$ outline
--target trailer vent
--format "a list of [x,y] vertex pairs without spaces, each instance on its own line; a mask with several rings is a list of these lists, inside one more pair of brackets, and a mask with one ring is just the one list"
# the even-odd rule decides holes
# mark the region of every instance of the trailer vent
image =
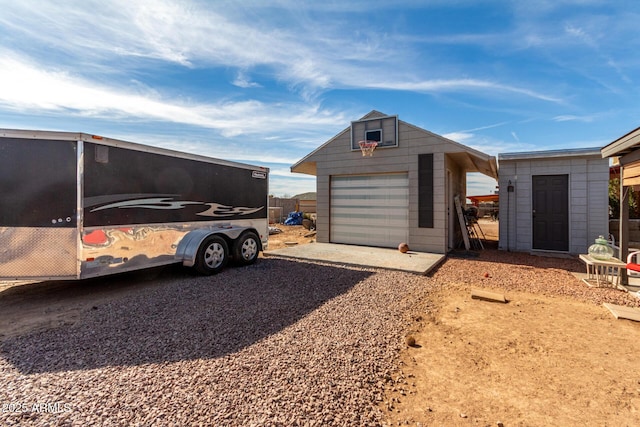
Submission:
[[97,145],[95,149],[95,162],[99,163],[103,163],[105,164],[109,162],[109,147],[107,146]]

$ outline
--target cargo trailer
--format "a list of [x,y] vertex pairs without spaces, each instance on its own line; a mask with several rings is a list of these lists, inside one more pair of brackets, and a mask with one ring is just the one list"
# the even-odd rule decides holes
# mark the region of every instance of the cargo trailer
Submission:
[[0,280],[51,280],[82,279],[176,263],[191,267],[204,275],[220,272],[229,262],[242,265],[254,263],[268,243],[268,168],[228,161],[82,133],[0,129]]

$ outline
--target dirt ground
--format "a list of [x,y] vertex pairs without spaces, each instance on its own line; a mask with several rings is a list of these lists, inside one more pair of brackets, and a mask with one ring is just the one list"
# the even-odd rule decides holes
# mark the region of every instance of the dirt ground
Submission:
[[287,244],[302,244],[315,242],[315,231],[306,230],[303,226],[291,226],[280,224],[272,224],[271,227],[281,231],[281,233],[271,234],[269,238],[268,250],[272,250],[287,247]]
[[[415,339],[415,345],[406,347],[401,356],[401,368],[382,405],[390,425],[437,426],[640,426],[640,323],[617,319],[598,302],[609,300],[622,305],[625,300],[636,306],[638,299],[615,289],[591,289],[572,275],[583,267],[575,260],[572,273],[557,267],[552,258],[530,257],[534,265],[510,265],[514,258],[494,251],[494,256],[504,258],[505,264],[484,262],[482,258],[461,263],[452,260],[432,277],[443,285],[413,312],[407,337]],[[501,303],[471,298],[472,290],[481,289],[504,295],[508,302]],[[487,238],[497,240],[497,222],[481,224]],[[527,277],[537,291],[523,292],[513,289],[528,288]],[[452,278],[451,270],[459,270],[461,265],[466,267],[466,271]],[[477,279],[459,281],[463,274]],[[573,260],[557,260],[564,265]]]
[[[400,356],[401,369],[393,374],[394,381],[380,406],[385,413],[388,425],[499,426],[591,425],[596,426],[625,426],[640,425],[640,323],[616,319],[600,305],[581,298],[544,292],[525,292],[502,284],[554,277],[583,292],[594,292],[549,259],[537,267],[505,265],[495,262],[459,259],[447,262],[430,279],[440,284],[408,315],[407,334],[415,338],[415,346],[407,346]],[[0,338],[33,330],[44,330],[72,322],[83,312],[99,301],[120,297],[130,289],[152,285],[155,272],[140,281],[101,280],[100,286],[93,286],[91,280],[80,286],[71,284],[0,286]],[[461,282],[455,277],[448,279],[448,269],[466,265],[491,271],[491,277],[503,274],[506,279],[490,287],[493,292],[503,292],[509,303],[504,304],[470,298],[473,288],[487,288],[480,278],[476,282]],[[269,249],[284,247],[286,242],[305,244],[315,241],[315,236],[301,226],[277,226],[284,232],[270,236]],[[483,230],[488,240],[497,239],[497,223],[483,223]]]
[[636,323],[616,319],[601,307],[564,298],[554,298],[517,292],[508,292],[509,304],[501,304],[471,299],[469,288],[452,292],[442,291],[435,306],[419,320],[414,335],[416,345],[406,349],[402,355],[403,371],[397,375],[400,380],[390,391],[384,405],[391,425],[496,426],[546,426],[550,425],[575,426],[625,426],[640,425],[640,327]]

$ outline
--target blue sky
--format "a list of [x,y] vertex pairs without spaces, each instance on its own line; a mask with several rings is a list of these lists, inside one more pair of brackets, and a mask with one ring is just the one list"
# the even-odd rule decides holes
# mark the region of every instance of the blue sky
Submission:
[[[512,1],[443,0],[423,1],[334,0],[312,1],[258,1],[0,0],[0,127],[86,132],[231,160],[267,166],[271,169],[270,192],[282,197],[315,190],[315,177],[290,173],[290,166],[370,111],[375,109],[494,156],[500,153],[571,148],[602,147],[640,125],[640,38],[638,34],[640,3],[632,1],[568,0]],[[471,175],[467,195],[487,194],[495,190],[495,181]]]

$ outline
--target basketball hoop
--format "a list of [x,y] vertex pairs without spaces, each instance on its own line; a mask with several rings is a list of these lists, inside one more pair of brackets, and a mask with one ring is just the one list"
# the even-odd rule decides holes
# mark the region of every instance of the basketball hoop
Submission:
[[363,141],[359,141],[358,143],[362,152],[362,156],[373,156],[373,153],[378,144],[378,142],[376,141],[367,140]]

